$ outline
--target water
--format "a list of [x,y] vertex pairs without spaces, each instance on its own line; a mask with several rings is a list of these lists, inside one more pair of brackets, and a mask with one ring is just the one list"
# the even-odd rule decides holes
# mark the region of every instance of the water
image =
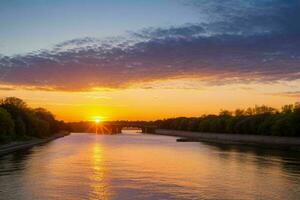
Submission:
[[126,200],[139,199],[143,200],[166,199],[271,199],[300,199],[300,155],[296,152],[289,152],[240,147],[236,146],[225,146],[201,143],[178,143],[174,137],[137,134],[127,134],[108,136],[77,133],[54,141],[44,145],[35,147],[27,151],[19,152],[0,158],[0,199],[7,200],[36,200],[61,199],[65,200],[88,199],[115,199]]

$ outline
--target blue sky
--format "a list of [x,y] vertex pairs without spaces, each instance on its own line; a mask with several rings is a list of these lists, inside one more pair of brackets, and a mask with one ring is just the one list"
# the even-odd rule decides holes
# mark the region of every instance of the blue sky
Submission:
[[92,88],[124,88],[134,83],[149,82],[168,79],[191,78],[209,85],[223,85],[235,83],[258,83],[262,84],[294,81],[300,79],[300,2],[296,0],[229,0],[225,1],[217,0],[162,0],[140,1],[136,0],[120,1],[62,1],[30,0],[24,1],[6,0],[0,2],[0,55],[0,83],[15,86],[19,85],[39,88],[51,88],[57,90],[88,90]]
[[196,11],[185,5],[180,1],[162,0],[153,0],[149,1],[131,0],[126,1],[122,0],[89,0],[85,1],[75,0],[25,0],[2,0],[0,3],[0,54],[9,55],[26,53],[37,50],[47,48],[60,42],[72,39],[86,37],[95,37],[100,38],[121,35],[129,31],[136,31],[143,28],[154,27],[163,27],[197,22],[199,17]]

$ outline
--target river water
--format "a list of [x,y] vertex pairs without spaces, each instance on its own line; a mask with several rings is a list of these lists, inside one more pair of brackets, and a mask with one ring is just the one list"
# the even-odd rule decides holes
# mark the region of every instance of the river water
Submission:
[[199,143],[178,143],[174,137],[126,133],[118,135],[99,135],[79,133],[74,133],[69,136],[56,140],[41,146],[37,146],[29,150],[15,153],[0,158],[0,199],[7,200],[41,200],[56,199],[67,200],[88,199],[95,200],[101,199],[136,200],[174,199],[178,200],[191,199],[274,199],[283,200],[300,199],[300,154],[296,152],[277,151],[259,148]]

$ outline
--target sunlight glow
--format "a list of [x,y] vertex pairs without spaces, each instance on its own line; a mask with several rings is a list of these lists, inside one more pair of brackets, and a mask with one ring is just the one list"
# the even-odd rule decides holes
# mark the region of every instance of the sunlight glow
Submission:
[[103,121],[102,117],[98,116],[96,117],[95,117],[94,121],[96,122],[94,123],[99,123]]

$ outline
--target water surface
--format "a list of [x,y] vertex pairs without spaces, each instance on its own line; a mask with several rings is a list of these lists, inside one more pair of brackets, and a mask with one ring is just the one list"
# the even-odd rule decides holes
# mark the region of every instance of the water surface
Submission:
[[139,199],[143,200],[166,199],[182,200],[187,199],[246,199],[300,199],[300,157],[299,152],[276,151],[259,148],[246,148],[239,146],[217,145],[201,143],[177,143],[175,137],[136,134],[106,135],[99,135],[79,133],[75,133],[69,136],[62,138],[41,146],[37,146],[27,151],[18,152],[0,158],[0,199],[43,200],[62,199],[66,200],[87,199],[93,200],[104,199],[115,199],[126,200]]

